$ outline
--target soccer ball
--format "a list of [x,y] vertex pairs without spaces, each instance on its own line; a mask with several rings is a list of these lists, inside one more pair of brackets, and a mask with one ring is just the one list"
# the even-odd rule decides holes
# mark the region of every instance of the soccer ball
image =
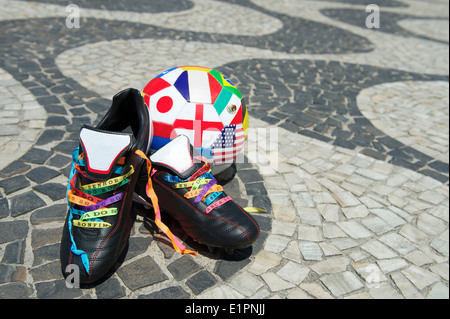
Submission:
[[216,70],[197,66],[182,66],[170,69],[162,73],[148,83],[142,91],[145,102],[149,108],[154,132],[151,147],[153,151],[157,150],[179,135],[186,135],[195,149],[212,164],[213,174],[218,174],[230,166],[242,152],[247,137],[248,121],[248,112],[242,95],[230,80]]

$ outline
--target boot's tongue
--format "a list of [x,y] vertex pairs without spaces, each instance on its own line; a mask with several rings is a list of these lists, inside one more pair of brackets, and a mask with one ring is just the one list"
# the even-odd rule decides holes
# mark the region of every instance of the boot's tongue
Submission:
[[153,164],[164,167],[177,175],[182,179],[187,179],[204,165],[198,158],[199,156],[190,143],[188,138],[184,135],[180,135],[161,148],[150,157]]
[[83,126],[79,135],[81,148],[84,154],[86,163],[85,167],[86,175],[90,178],[100,181],[104,181],[109,179],[114,171],[113,168],[119,159],[130,147],[134,138],[132,134],[116,132],[104,131],[87,126]]

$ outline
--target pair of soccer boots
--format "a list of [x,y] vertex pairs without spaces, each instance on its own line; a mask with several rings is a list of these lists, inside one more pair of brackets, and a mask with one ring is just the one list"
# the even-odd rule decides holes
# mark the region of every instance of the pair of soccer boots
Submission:
[[149,112],[140,92],[135,89],[127,89],[115,95],[110,110],[96,127],[82,126],[79,136],[80,144],[72,153],[73,161],[67,189],[67,197],[69,208],[64,227],[61,243],[60,257],[63,274],[67,276],[71,273],[72,265],[78,266],[81,284],[92,283],[102,278],[112,268],[126,246],[135,216],[132,207],[134,201],[151,203],[155,213],[155,223],[171,240],[175,250],[181,253],[196,254],[186,248],[161,220],[160,209],[177,220],[185,232],[196,241],[209,247],[220,247],[231,253],[234,249],[245,248],[253,244],[259,236],[259,226],[252,216],[233,201],[224,191],[210,172],[210,166],[205,159],[197,155],[186,136],[178,137],[154,153],[149,157],[152,129]]

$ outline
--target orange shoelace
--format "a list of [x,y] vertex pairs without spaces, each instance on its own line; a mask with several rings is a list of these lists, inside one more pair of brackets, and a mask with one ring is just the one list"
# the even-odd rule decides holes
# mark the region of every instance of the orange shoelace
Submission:
[[146,161],[147,168],[148,174],[148,181],[146,187],[146,194],[150,199],[152,203],[154,210],[155,214],[155,218],[154,222],[158,227],[171,241],[174,248],[178,253],[196,255],[198,254],[198,252],[187,249],[186,248],[177,237],[173,235],[169,228],[161,221],[161,215],[157,196],[153,188],[151,177],[152,166],[151,162],[145,154],[142,151],[138,150],[135,153]]

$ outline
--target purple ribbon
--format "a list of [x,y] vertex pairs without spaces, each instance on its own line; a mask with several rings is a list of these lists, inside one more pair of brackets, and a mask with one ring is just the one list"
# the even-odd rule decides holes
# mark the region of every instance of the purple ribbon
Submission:
[[195,199],[194,201],[194,205],[196,205],[201,201],[204,196],[213,185],[217,183],[217,180],[213,177],[202,189],[198,195]]
[[87,212],[97,210],[114,203],[119,201],[122,200],[123,196],[123,193],[118,193],[120,194],[114,195],[102,201],[90,206],[80,206],[80,210]]

